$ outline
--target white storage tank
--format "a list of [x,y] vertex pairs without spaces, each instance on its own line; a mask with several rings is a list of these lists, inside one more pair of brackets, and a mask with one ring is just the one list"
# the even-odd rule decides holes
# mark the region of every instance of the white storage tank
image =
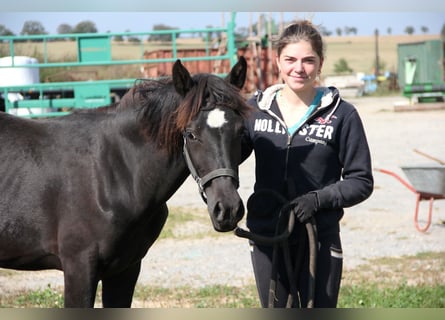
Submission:
[[[28,85],[38,83],[40,82],[40,75],[39,68],[30,66],[33,64],[38,64],[38,60],[36,58],[25,56],[14,56],[14,59],[10,56],[0,58],[0,83],[0,93],[2,98],[6,99],[1,91],[1,87],[8,87],[18,85]],[[11,109],[8,113],[19,115],[39,114],[46,111],[40,108],[33,108],[27,109],[21,108],[19,109]],[[19,93],[8,93],[7,99],[11,102],[24,99],[23,95]],[[14,67],[12,66],[14,61]]]
[[[12,67],[12,57],[8,56],[6,57],[0,58],[0,66],[11,66],[11,68],[0,68],[0,87],[19,85],[25,85],[32,84],[40,82],[40,75],[38,67],[31,67],[30,65],[34,64],[38,64],[38,60],[35,58],[24,56],[14,56],[14,67]],[[24,66],[22,67],[16,67],[18,66]]]

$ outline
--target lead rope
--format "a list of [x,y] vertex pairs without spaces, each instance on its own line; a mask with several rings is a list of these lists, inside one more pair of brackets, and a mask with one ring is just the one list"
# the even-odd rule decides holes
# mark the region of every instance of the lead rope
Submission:
[[[264,236],[256,234],[238,227],[234,231],[236,236],[248,239],[256,243],[266,245],[273,245],[272,271],[270,279],[268,305],[269,308],[274,308],[274,303],[276,296],[276,288],[278,257],[278,250],[282,246],[284,259],[290,287],[290,292],[286,306],[288,308],[292,307],[299,300],[298,288],[296,284],[300,274],[303,261],[303,252],[307,239],[309,243],[309,268],[308,291],[308,297],[307,308],[313,308],[315,300],[316,267],[317,263],[317,231],[315,219],[313,217],[304,225],[306,233],[301,232],[295,264],[293,268],[291,258],[288,239],[294,228],[295,224],[295,215],[292,210],[289,214],[286,228],[280,233],[279,225],[281,225],[280,221],[286,217],[280,210],[280,219],[273,237]],[[274,191],[267,191],[284,200],[283,197]]]

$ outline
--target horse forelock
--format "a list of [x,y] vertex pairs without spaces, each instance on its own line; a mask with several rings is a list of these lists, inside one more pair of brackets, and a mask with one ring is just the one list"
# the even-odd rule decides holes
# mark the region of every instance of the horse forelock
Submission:
[[237,112],[241,117],[246,118],[252,109],[247,103],[236,87],[228,83],[223,79],[215,75],[209,74],[199,74],[194,77],[195,85],[188,93],[181,103],[177,110],[176,125],[179,131],[183,131],[202,109],[207,108],[224,107],[229,108]]
[[182,145],[182,138],[181,134],[202,109],[208,107],[212,108],[220,106],[229,108],[234,110],[243,117],[247,117],[250,107],[240,93],[238,89],[217,76],[210,74],[198,74],[193,77],[194,85],[183,99],[175,90],[171,78],[160,80],[144,80],[131,89],[121,100],[117,109],[121,110],[136,109],[140,130],[145,138],[155,143],[158,148],[167,150],[170,154],[179,152]]

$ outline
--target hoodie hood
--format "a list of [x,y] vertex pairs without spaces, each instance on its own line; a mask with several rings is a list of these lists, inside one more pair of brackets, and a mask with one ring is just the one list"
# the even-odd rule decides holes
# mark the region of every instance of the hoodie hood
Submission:
[[[258,105],[261,110],[269,110],[277,92],[283,89],[285,85],[283,84],[278,84],[268,87],[264,92],[258,91],[257,94],[257,99]],[[320,104],[317,109],[325,108],[331,105],[335,102],[334,101],[338,104],[339,97],[339,91],[334,87],[317,87],[317,90],[321,90],[323,93]]]
[[[314,110],[314,113],[320,110],[328,107],[333,106],[332,110],[325,119],[327,121],[335,112],[339,105],[341,100],[339,92],[337,88],[333,87],[317,87],[317,90],[321,90],[323,93],[319,106]],[[277,92],[283,89],[285,85],[283,84],[278,84],[268,87],[264,92],[256,91],[258,108],[271,114],[273,114],[271,107],[272,103],[275,98]]]

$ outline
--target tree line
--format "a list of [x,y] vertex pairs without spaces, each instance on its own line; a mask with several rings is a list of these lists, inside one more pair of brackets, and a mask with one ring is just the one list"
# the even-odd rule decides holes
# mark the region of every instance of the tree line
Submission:
[[[57,33],[60,34],[95,33],[99,32],[94,22],[90,20],[84,20],[73,26],[66,23],[60,24],[57,28]],[[25,22],[19,35],[46,35],[48,33],[43,25],[40,21],[30,20]],[[357,28],[346,26],[342,28],[339,27],[335,29],[335,33],[338,36],[347,35],[356,35],[358,31]],[[3,24],[0,24],[0,36],[14,36],[15,34]],[[153,25],[153,31],[160,30],[166,30],[179,29],[177,28],[162,24]],[[167,35],[150,35],[149,40],[169,40],[170,35],[166,34]],[[237,31],[238,36],[248,36],[248,32],[246,27],[240,27]],[[406,34],[411,35],[415,33],[416,29],[412,26],[408,26],[403,30]],[[333,32],[322,27],[320,32],[325,36],[329,36],[333,34]],[[429,32],[429,28],[425,26],[422,26],[419,31],[425,34]],[[444,24],[441,31],[441,35],[445,40],[445,24]],[[252,26],[255,34],[258,35],[263,31],[255,29],[256,25]],[[272,20],[272,30],[278,29],[277,24]],[[129,37],[128,41],[139,41],[139,39],[135,37]],[[392,34],[392,28],[388,27],[386,31],[388,35]],[[121,41],[124,39],[117,38],[116,41]],[[266,24],[262,24],[266,27]]]
[[[90,20],[86,20],[80,22],[73,26],[66,23],[60,24],[57,28],[57,34],[69,34],[92,33],[97,33],[98,30],[94,22]],[[40,21],[30,20],[25,22],[19,35],[25,36],[30,35],[45,35],[49,34],[43,25]],[[149,36],[147,40],[151,41],[162,40],[167,41],[171,40],[172,35],[168,34],[154,34]],[[0,36],[16,36],[13,32],[4,25],[0,24]],[[169,26],[162,24],[158,24],[153,26],[153,31],[160,30],[169,30],[178,29],[178,28]],[[126,40],[130,42],[137,42],[142,40],[137,37],[133,36],[129,36]],[[124,41],[123,37],[119,35],[114,37],[114,41]],[[129,33],[129,30],[124,31]]]

